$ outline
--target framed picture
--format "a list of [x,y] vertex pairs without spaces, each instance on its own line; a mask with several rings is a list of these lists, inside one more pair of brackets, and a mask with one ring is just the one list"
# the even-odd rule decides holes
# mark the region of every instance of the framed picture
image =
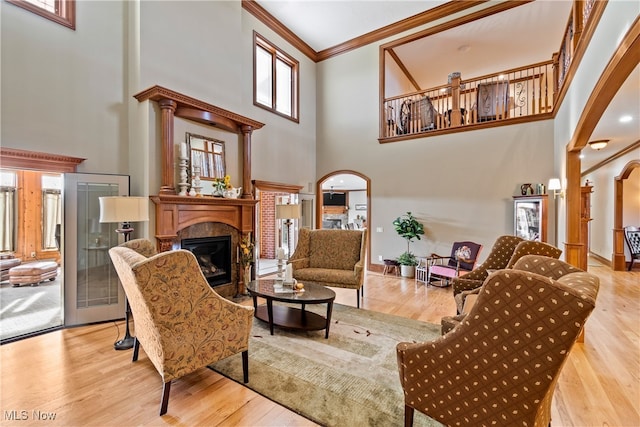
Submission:
[[355,206],[355,210],[364,211],[362,210],[367,210],[367,205],[365,204],[356,204]]

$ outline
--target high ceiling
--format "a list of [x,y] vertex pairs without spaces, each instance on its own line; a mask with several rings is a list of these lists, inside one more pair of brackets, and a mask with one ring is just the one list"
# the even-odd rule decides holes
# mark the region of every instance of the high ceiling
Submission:
[[[538,0],[413,42],[393,49],[403,64],[422,89],[440,85],[451,71],[460,71],[464,79],[549,59],[559,48],[572,5],[569,0],[544,1]],[[256,0],[257,3],[317,52],[327,49],[430,9],[443,5],[446,1],[335,0]],[[585,147],[583,151],[582,170],[587,169],[640,139],[640,68],[636,67],[605,113],[590,139],[610,139],[609,145],[598,152]],[[500,2],[490,1],[459,14],[467,14]],[[632,116],[632,122],[620,123],[618,119],[624,115]],[[424,65],[436,62],[437,69]]]

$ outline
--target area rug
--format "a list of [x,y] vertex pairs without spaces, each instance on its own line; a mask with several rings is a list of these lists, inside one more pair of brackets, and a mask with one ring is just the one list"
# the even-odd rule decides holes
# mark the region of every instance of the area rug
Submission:
[[[399,379],[396,354],[396,344],[402,341],[415,342],[433,339],[440,334],[438,325],[341,305],[334,304],[329,339],[324,339],[325,331],[302,332],[288,331],[276,328],[272,337],[265,322],[255,319],[249,345],[249,382],[245,386],[321,425],[328,426],[402,426],[404,421],[404,398]],[[238,382],[242,382],[241,358],[237,355],[211,365],[212,369]],[[441,426],[437,422],[415,411],[414,426]],[[308,305],[307,310],[326,315],[326,305]]]

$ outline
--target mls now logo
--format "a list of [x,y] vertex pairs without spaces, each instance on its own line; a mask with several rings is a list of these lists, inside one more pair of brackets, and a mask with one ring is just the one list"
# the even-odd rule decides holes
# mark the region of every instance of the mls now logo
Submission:
[[34,410],[30,413],[29,411],[25,410],[11,410],[9,411],[5,410],[3,414],[4,420],[11,421],[25,421],[31,419],[39,421],[55,420],[56,416],[56,412],[43,412],[38,410]]

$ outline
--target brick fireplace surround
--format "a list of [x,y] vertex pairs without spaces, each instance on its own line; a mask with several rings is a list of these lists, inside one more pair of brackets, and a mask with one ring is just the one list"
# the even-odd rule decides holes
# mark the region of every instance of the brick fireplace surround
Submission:
[[[160,106],[162,159],[162,181],[159,194],[150,197],[155,204],[156,236],[159,252],[179,248],[182,239],[188,238],[230,235],[232,262],[232,274],[231,283],[215,287],[216,292],[226,297],[237,295],[241,277],[236,248],[242,236],[254,231],[256,201],[253,197],[251,178],[251,137],[253,130],[261,128],[264,124],[168,89],[158,86],[154,86],[134,96],[139,102],[154,101]],[[175,116],[242,135],[243,153],[242,187],[243,191],[241,198],[233,199],[206,196],[202,197],[177,196],[175,181],[174,138],[173,124]]]

